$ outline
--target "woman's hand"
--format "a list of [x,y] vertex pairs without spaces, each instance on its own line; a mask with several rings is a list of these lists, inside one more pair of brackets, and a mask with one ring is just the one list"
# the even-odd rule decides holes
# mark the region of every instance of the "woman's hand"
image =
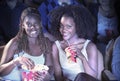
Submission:
[[82,60],[85,58],[81,51],[82,49],[82,45],[78,45],[80,44],[76,45],[71,45],[70,48],[71,49],[77,54],[75,54],[76,56],[74,57],[77,57],[81,59]]
[[85,57],[82,53],[80,49],[77,49],[77,52],[76,57],[81,58],[79,59],[84,60],[85,58]]
[[34,72],[34,80],[37,81],[49,81],[50,76],[48,72],[49,71],[44,70],[42,71],[38,71]]
[[29,58],[20,56],[21,57],[16,57],[18,58],[14,59],[14,61],[17,65],[21,65],[22,67],[22,65],[26,66],[27,69],[30,70],[33,68],[35,67],[33,66],[35,66],[33,61]]

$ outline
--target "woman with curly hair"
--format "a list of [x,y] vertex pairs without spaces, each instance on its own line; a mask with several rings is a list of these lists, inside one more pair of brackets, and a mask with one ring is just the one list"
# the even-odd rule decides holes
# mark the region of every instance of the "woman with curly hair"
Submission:
[[53,73],[51,51],[51,47],[52,45],[50,41],[43,36],[41,22],[41,15],[40,17],[38,10],[34,8],[28,7],[22,12],[21,16],[20,25],[20,29],[17,35],[9,41],[5,47],[1,61],[0,70],[0,76],[4,79],[18,81],[22,81],[21,72],[21,66],[24,66],[29,70],[33,69],[37,64],[47,65],[49,69],[47,72],[46,74],[45,72],[43,76],[41,72],[35,72],[34,75],[34,80],[39,81],[43,80],[48,81],[50,80]]
[[57,37],[58,37],[58,39],[53,45],[53,53],[52,51],[53,57],[53,61],[55,72],[55,77],[56,81],[63,81],[65,80],[70,81],[74,81],[76,76],[80,73],[85,73],[97,79],[100,79],[101,75],[101,71],[103,70],[103,59],[102,55],[98,50],[96,46],[93,42],[96,34],[96,24],[90,13],[85,7],[81,5],[77,6],[73,5],[68,6],[60,7],[52,11],[49,16],[51,21],[50,20],[51,26],[54,31],[51,31],[54,36]]

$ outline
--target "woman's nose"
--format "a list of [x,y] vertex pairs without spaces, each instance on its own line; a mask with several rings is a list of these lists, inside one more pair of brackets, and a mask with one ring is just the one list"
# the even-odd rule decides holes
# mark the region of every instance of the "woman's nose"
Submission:
[[32,29],[36,28],[32,25],[28,28]]
[[68,29],[65,27],[63,27],[63,31],[66,31]]

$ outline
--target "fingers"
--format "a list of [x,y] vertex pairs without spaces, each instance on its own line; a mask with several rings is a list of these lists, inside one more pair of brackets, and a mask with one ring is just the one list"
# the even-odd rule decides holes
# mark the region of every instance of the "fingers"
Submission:
[[34,76],[34,80],[37,81],[43,81],[43,77],[40,76],[36,77],[38,76]]
[[34,79],[37,81],[44,81],[45,76],[47,76],[42,72],[38,71],[34,73]]
[[28,67],[29,70],[33,68],[34,68],[34,66],[33,62],[31,62],[29,59],[23,63]]
[[21,64],[26,66],[28,70],[29,69],[32,69],[34,66],[34,62],[29,58],[23,57],[19,57],[20,59],[19,60]]
[[75,57],[83,58],[84,56],[81,51],[81,49],[79,49],[76,45],[72,45],[71,47],[70,45],[70,49],[71,49],[76,53]]

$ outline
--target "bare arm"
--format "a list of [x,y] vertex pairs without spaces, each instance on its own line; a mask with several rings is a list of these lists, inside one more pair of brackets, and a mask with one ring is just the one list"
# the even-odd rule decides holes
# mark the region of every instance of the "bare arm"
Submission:
[[55,76],[56,81],[63,81],[62,72],[59,60],[59,55],[58,50],[56,44],[53,44],[52,50],[53,62],[54,66],[54,70],[55,74],[54,72]]
[[5,47],[3,53],[2,60],[1,58],[0,71],[0,75],[3,76],[4,76],[10,73],[14,68],[15,67],[19,65],[25,64],[23,65],[25,65],[30,69],[32,69],[34,66],[34,62],[29,59],[30,58],[23,57],[21,56],[14,59],[13,60],[14,56],[14,55],[18,45],[17,44],[16,39],[12,38],[14,39],[11,39]]
[[13,39],[9,41],[7,45],[6,43],[6,46],[5,46],[1,60],[0,71],[1,76],[5,75],[11,72],[12,70],[15,66],[15,64],[13,60],[11,60],[13,57],[16,46],[15,45],[13,42]]
[[49,69],[48,73],[44,80],[46,81],[50,81],[50,80],[52,77],[54,72],[53,61],[52,57],[52,53],[48,53],[50,54],[46,54],[46,58],[45,65],[46,65],[50,68]]
[[84,67],[86,73],[91,75],[95,77],[96,79],[98,72],[98,57],[97,50],[96,46],[92,43],[89,43],[86,49],[87,50],[88,58],[88,62],[87,59],[85,57],[80,55],[80,57],[78,54],[78,57],[82,60],[83,64],[83,68]]

